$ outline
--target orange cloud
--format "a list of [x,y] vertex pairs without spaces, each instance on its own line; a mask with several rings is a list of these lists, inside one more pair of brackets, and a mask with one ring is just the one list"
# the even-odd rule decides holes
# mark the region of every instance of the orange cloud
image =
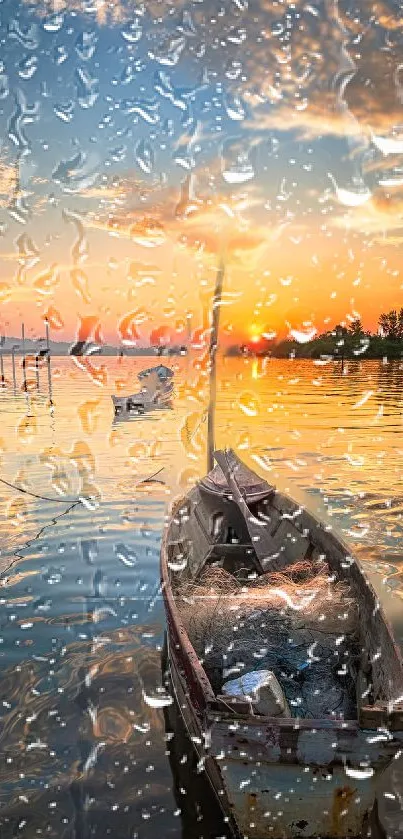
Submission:
[[[97,0],[91,9],[90,5],[83,4],[82,0],[23,0],[27,5],[35,8],[38,14],[43,15],[59,14],[65,12],[71,12],[80,13],[86,16],[95,18],[99,25],[116,25],[124,22],[133,17],[133,4],[132,0]],[[167,11],[172,4],[167,0],[145,0],[145,4],[149,13],[155,15],[164,11],[163,6]],[[175,0],[177,6],[183,5],[181,0]]]
[[[209,187],[205,186],[206,172],[197,170],[186,178],[179,188],[161,187],[150,192],[146,201],[139,201],[136,191],[131,188],[130,179],[126,178],[126,196],[114,213],[88,213],[88,227],[109,232],[113,236],[129,240],[143,247],[152,248],[168,243],[212,256],[225,250],[228,258],[243,256],[258,259],[260,254],[269,243],[281,233],[282,225],[271,227],[258,223],[253,214],[261,204],[256,187],[249,187],[247,192],[234,190],[219,191],[215,176],[210,175]],[[218,164],[216,160],[209,169],[210,174]],[[215,186],[211,185],[212,176]]]
[[[350,208],[342,214],[336,214],[330,221],[330,225],[334,227],[359,232],[365,235],[373,237],[373,241],[386,244],[392,242],[391,238],[385,239],[387,232],[396,234],[398,230],[403,230],[403,190],[397,191],[393,193],[377,189],[364,204],[358,207]],[[393,236],[393,245],[397,242]]]
[[0,207],[4,208],[9,206],[11,197],[16,191],[18,187],[18,170],[15,165],[9,164],[4,157],[0,159]]

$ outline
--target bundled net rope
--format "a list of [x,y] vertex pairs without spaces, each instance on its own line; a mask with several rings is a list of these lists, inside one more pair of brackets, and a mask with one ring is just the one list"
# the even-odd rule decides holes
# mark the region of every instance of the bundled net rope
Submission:
[[177,591],[177,603],[190,639],[205,668],[214,689],[219,694],[225,680],[259,669],[271,669],[276,675],[296,716],[321,716],[331,714],[354,716],[354,686],[347,666],[354,660],[358,638],[358,608],[347,583],[332,580],[326,563],[313,564],[303,561],[281,572],[265,574],[246,585],[221,568],[206,569],[197,581],[183,583]]

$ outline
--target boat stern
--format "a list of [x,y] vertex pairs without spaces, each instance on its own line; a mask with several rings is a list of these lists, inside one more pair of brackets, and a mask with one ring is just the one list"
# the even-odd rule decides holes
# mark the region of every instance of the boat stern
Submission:
[[351,724],[347,724],[345,729],[308,726],[270,724],[251,725],[221,720],[211,724],[211,753],[233,816],[241,834],[253,839],[362,839],[364,825],[370,821],[380,777],[394,755],[396,744],[379,740],[373,731],[363,731]]

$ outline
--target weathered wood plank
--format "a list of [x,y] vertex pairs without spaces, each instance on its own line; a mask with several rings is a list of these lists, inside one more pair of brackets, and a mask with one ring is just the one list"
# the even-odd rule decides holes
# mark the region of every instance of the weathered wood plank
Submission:
[[[310,541],[306,538],[298,531],[293,522],[286,520],[282,520],[272,539],[274,554],[272,566],[276,569],[281,569],[300,560],[303,560],[310,546]],[[271,570],[270,558],[266,558],[264,565],[264,571]]]
[[375,730],[382,728],[394,733],[400,732],[403,740],[403,705],[391,710],[385,705],[383,706],[361,706],[359,709],[359,723],[362,728],[370,730]]

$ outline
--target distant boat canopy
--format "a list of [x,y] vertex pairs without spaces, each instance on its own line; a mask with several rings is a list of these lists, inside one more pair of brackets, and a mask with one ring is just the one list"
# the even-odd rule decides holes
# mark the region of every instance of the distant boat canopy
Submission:
[[172,378],[174,376],[174,372],[169,368],[164,365],[158,365],[158,366],[146,369],[142,371],[138,374],[138,378],[141,380],[155,373],[158,377],[160,381]]

